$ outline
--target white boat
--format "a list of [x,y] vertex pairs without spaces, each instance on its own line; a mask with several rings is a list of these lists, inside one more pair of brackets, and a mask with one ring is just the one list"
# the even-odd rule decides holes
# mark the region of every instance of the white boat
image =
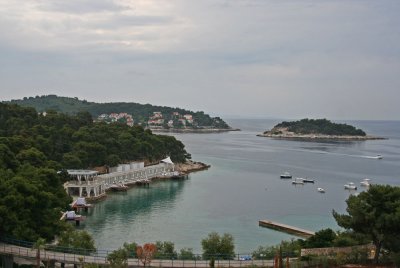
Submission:
[[368,178],[365,179],[362,181],[360,183],[361,186],[368,187],[371,185],[370,180],[371,179],[366,179]]
[[288,172],[284,172],[284,173],[280,175],[280,178],[284,179],[285,178],[292,178],[292,175]]
[[383,159],[383,156],[379,154],[375,156],[371,156],[367,158],[376,159]]
[[317,191],[321,193],[325,193],[325,190],[322,188],[317,188]]
[[353,190],[357,190],[357,189],[356,185],[352,182],[348,182],[350,183],[344,185],[345,190],[346,189]]
[[292,180],[292,184],[304,184],[303,178],[295,178],[297,179]]

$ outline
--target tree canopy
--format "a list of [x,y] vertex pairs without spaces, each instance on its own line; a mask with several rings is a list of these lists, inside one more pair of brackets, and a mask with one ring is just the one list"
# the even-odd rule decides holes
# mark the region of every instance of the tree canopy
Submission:
[[355,128],[356,127],[346,124],[333,123],[329,120],[325,119],[306,119],[308,118],[297,121],[290,121],[292,122],[285,121],[281,123],[276,125],[273,129],[283,128],[287,128],[291,132],[298,134],[314,134],[337,135],[362,136],[366,136],[366,134],[363,130]]
[[399,242],[400,238],[399,225],[400,227],[400,187],[395,187],[387,185],[371,185],[368,191],[362,192],[356,196],[351,196],[346,200],[347,206],[347,214],[340,214],[333,210],[333,215],[339,225],[345,228],[370,238],[376,247],[375,261],[377,262],[382,248],[394,252],[400,252]]
[[226,233],[221,236],[217,232],[213,232],[209,234],[208,233],[208,237],[203,239],[201,243],[203,251],[203,258],[206,259],[215,258],[228,259],[232,259],[234,256],[234,239],[232,235]]

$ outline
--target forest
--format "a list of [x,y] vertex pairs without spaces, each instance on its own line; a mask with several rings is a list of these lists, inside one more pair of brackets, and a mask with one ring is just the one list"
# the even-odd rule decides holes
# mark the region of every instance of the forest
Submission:
[[363,136],[366,136],[366,134],[363,130],[355,128],[356,127],[346,124],[333,123],[329,120],[325,119],[301,119],[303,120],[289,122],[285,121],[275,126],[274,129],[281,128],[287,128],[291,132],[298,134],[314,134],[335,135]]
[[13,104],[0,103],[0,235],[9,235],[19,239],[34,241],[40,237],[50,240],[64,229],[59,220],[61,211],[66,209],[71,201],[62,186],[63,179],[58,171],[73,168],[90,168],[103,165],[112,166],[125,162],[138,160],[155,162],[169,155],[174,162],[183,162],[190,158],[184,147],[183,143],[171,136],[155,135],[139,126],[130,127],[124,124],[116,123],[111,124],[99,123],[94,123],[91,115],[87,112],[79,112],[73,116],[49,110],[45,116],[39,113],[34,108],[24,107]]

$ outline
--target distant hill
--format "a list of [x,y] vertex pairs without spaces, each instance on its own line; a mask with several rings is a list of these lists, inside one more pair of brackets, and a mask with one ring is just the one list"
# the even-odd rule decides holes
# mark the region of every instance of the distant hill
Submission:
[[[146,126],[151,123],[153,127],[165,128],[218,129],[224,129],[229,130],[230,126],[223,120],[219,117],[211,117],[207,114],[201,111],[195,112],[179,108],[175,108],[162,106],[156,106],[149,104],[142,104],[130,102],[100,103],[91,102],[84,100],[79,100],[78,98],[62,97],[55,95],[42,95],[44,96],[26,97],[21,100],[12,100],[9,102],[28,107],[34,107],[37,111],[42,112],[52,110],[69,114],[75,114],[81,111],[87,111],[96,119],[101,115],[106,116],[113,113],[126,113],[132,115],[135,124]],[[152,120],[155,112],[160,112],[162,117],[157,120]]]

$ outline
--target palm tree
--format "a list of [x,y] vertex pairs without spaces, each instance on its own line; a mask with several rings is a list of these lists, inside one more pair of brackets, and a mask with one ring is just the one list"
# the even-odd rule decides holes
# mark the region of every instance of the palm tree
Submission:
[[40,268],[41,256],[40,251],[45,248],[45,243],[46,243],[45,239],[41,238],[40,238],[33,244],[32,249],[36,249],[37,251],[36,256],[37,264],[37,268]]

